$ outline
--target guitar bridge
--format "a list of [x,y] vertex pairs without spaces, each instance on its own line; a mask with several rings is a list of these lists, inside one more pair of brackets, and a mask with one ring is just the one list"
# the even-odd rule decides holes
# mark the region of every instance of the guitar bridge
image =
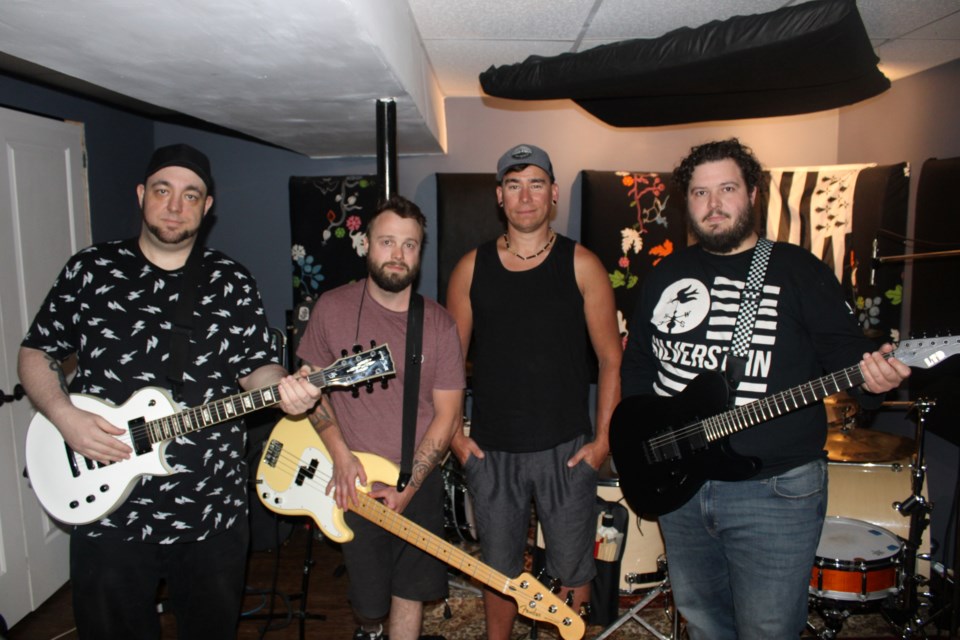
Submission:
[[279,457],[283,449],[283,443],[275,439],[270,441],[265,451],[263,462],[272,468],[275,468],[279,460]]

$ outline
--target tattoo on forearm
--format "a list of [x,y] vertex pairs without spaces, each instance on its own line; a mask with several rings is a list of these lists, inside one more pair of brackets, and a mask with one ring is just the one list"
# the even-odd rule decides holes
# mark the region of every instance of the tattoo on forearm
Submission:
[[50,370],[56,372],[58,379],[60,388],[65,394],[69,394],[66,378],[63,369],[58,361],[48,354],[44,354],[44,357],[48,362]]
[[441,462],[446,451],[446,447],[442,446],[440,441],[424,439],[421,443],[414,458],[411,473],[411,478],[409,484],[418,489],[432,470]]
[[318,434],[337,423],[332,415],[327,407],[321,402],[316,407],[314,411],[306,416]]

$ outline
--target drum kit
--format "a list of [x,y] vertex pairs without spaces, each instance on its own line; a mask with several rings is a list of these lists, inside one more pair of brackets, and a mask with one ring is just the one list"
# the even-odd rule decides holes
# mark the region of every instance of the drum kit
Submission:
[[[851,615],[880,613],[904,640],[927,637],[922,630],[937,616],[929,590],[930,566],[929,524],[932,505],[925,497],[924,422],[935,402],[922,399],[912,402],[886,402],[884,408],[906,410],[916,425],[913,439],[858,426],[862,418],[853,399],[842,393],[825,399],[828,419],[827,451],[829,475],[828,508],[809,583],[809,605],[823,623],[821,630],[808,621],[808,631],[820,639],[833,640]],[[666,636],[647,626],[636,611],[660,593],[669,596],[669,582],[663,541],[657,523],[637,516],[624,501],[611,459],[599,473],[598,498],[627,505],[631,524],[623,549],[619,594],[651,593],[606,631],[603,638],[628,619],[637,620],[659,639],[679,640],[678,625],[674,619],[672,635]],[[472,502],[461,467],[451,455],[441,466],[445,488],[445,524],[450,540],[469,544],[478,542]]]
[[929,525],[932,506],[925,497],[925,463],[924,459],[925,421],[935,402],[923,398],[914,402],[886,402],[883,407],[890,409],[906,409],[916,425],[913,439],[858,427],[859,416],[853,400],[844,394],[827,397],[829,482],[828,509],[809,585],[810,609],[818,614],[825,627],[818,631],[810,622],[807,627],[820,638],[834,639],[850,615],[880,613],[903,639],[926,637],[923,628],[935,618],[932,595],[929,591],[930,559]]

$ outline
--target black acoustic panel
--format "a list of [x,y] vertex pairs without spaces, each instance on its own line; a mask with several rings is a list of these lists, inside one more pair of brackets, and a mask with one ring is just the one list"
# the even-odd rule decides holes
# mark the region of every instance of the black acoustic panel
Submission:
[[[960,184],[960,157],[945,159],[929,159],[923,163],[918,182],[916,206],[915,241],[905,252],[900,248],[899,253],[927,253],[960,249],[960,213],[955,195],[956,185]],[[911,332],[915,335],[955,335],[960,333],[960,256],[946,256],[942,258],[914,260],[913,265],[911,309]],[[960,356],[954,356],[933,369],[915,370],[910,379],[910,398],[925,397],[935,399],[936,403],[928,418],[928,429],[953,443],[960,444]]]
[[438,249],[438,302],[445,304],[450,275],[461,257],[484,242],[505,232],[505,223],[496,198],[496,177],[494,173],[475,173],[469,174],[437,173]]

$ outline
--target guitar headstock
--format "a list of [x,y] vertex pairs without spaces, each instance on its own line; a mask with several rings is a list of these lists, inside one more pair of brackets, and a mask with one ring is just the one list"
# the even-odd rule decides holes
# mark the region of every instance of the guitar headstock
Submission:
[[329,366],[322,370],[323,386],[332,386],[349,387],[362,383],[394,376],[396,372],[389,346],[384,344],[359,353],[342,357]]
[[563,640],[579,640],[584,636],[586,628],[585,623],[581,617],[575,613],[571,607],[529,573],[523,573],[517,578],[511,580],[504,594],[512,597],[516,600],[519,612],[523,616],[539,621],[546,622],[556,626]]
[[934,337],[902,340],[893,355],[902,362],[912,367],[923,368],[931,368],[950,357],[960,352],[960,336],[945,336],[941,337]]

